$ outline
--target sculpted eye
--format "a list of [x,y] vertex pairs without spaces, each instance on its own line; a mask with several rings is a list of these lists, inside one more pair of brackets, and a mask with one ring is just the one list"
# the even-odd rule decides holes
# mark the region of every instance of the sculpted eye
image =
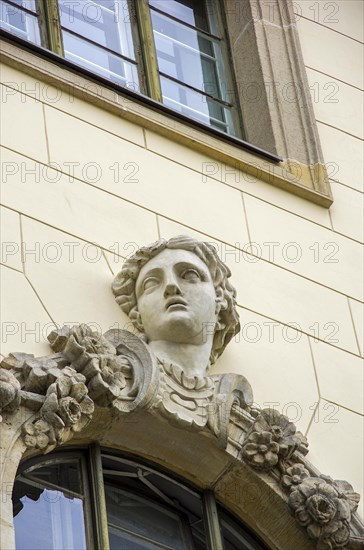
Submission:
[[182,278],[185,280],[193,282],[200,280],[201,280],[201,276],[200,276],[199,272],[193,269],[186,269],[182,274]]
[[152,289],[157,286],[158,286],[159,282],[159,280],[155,277],[148,277],[143,283],[143,289],[144,291]]

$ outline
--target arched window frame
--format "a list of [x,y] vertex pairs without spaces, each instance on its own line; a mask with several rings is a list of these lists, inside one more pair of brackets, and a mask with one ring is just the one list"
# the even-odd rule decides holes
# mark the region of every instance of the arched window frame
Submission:
[[[246,537],[246,549],[264,550],[266,547],[258,537],[250,532],[246,526],[236,519],[216,501],[214,494],[211,490],[202,491],[192,486],[186,480],[178,479],[168,471],[164,471],[152,464],[147,464],[136,457],[121,454],[113,449],[103,449],[95,443],[87,447],[67,448],[53,452],[51,455],[28,458],[20,464],[14,483],[15,490],[17,481],[23,482],[27,480],[37,485],[37,478],[31,476],[31,472],[46,465],[57,465],[68,462],[78,462],[81,477],[80,486],[82,486],[84,516],[86,539],[86,545],[89,550],[101,548],[105,550],[109,549],[108,519],[105,495],[105,484],[110,484],[110,480],[105,482],[105,476],[111,473],[106,471],[103,465],[103,459],[107,459],[134,467],[138,471],[148,472],[165,479],[172,483],[182,491],[188,492],[201,499],[202,517],[206,539],[206,549],[211,550],[221,550],[225,549],[224,538],[220,518],[234,530],[234,526],[242,531],[242,535]],[[39,481],[39,489],[42,485],[46,488],[57,490],[58,489],[72,497],[74,493],[60,487]],[[157,487],[153,489],[163,497],[162,493]],[[125,474],[120,466],[121,476]],[[173,506],[169,502],[169,506],[173,511]],[[135,493],[128,488],[132,495]]]

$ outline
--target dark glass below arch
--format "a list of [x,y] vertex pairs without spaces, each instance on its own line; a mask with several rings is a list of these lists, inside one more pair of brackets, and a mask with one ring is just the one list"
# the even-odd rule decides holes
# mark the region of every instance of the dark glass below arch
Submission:
[[[206,504],[205,495],[192,487],[149,465],[107,451],[100,453],[103,474],[101,482],[106,505],[105,524],[102,528],[107,530],[111,550],[203,550],[210,549],[208,533],[213,529],[217,529],[223,541],[223,547],[212,550],[262,550],[266,548],[258,538],[236,520],[221,506],[215,503],[219,518],[214,526],[208,525],[204,512]],[[86,451],[73,451],[56,452],[47,456],[29,460],[20,466],[14,486],[13,499],[16,550],[83,550],[100,547],[93,518],[102,516],[91,480],[95,480]]]

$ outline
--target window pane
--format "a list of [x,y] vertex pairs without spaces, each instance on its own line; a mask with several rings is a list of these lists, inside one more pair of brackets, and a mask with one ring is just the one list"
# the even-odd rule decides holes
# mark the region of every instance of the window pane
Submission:
[[36,13],[36,9],[35,0],[12,0],[10,1],[14,4],[16,4],[20,7],[25,8],[30,11],[32,11],[35,13]]
[[149,4],[154,7],[193,26],[197,27],[208,32],[209,30],[208,20],[205,2],[200,0],[150,0]]
[[143,548],[169,548],[173,550],[189,550],[182,520],[178,513],[163,507],[157,503],[110,485],[105,485],[105,489],[110,537],[113,542],[111,548],[117,550],[122,547],[120,542],[128,540],[130,548],[134,548],[126,537],[127,536],[137,544],[144,544]]
[[182,85],[164,77],[161,77],[161,84],[163,96],[163,103],[173,109],[183,114],[210,126],[225,132],[234,134],[232,117],[230,109],[211,99]]
[[50,485],[59,487],[61,489],[65,489],[73,493],[77,493],[81,496],[83,492],[81,476],[80,475],[78,462],[72,461],[69,462],[64,461],[56,463],[52,463],[33,469],[28,469],[25,475],[41,482],[46,486]]
[[[31,468],[14,483],[13,501],[16,550],[81,550],[86,549],[86,541],[82,495],[77,495],[82,485],[78,462],[74,461],[47,465],[38,469]],[[76,493],[71,495],[70,491]]]
[[[183,13],[196,13],[191,8],[198,4],[194,2],[167,2],[163,9],[164,2],[155,2],[150,2],[152,23],[157,55],[163,101],[164,104],[187,116],[226,133],[234,135],[240,135],[239,123],[232,100],[235,96],[233,85],[224,60],[223,48],[225,47],[222,40],[190,27],[183,22],[172,19],[170,15],[176,15],[176,8],[181,9]],[[200,15],[208,19],[210,23],[216,16],[216,12],[212,11],[203,15],[200,10]],[[156,11],[156,7],[164,10],[163,14]],[[206,2],[199,2],[200,6],[206,6]],[[216,29],[216,20],[212,26]],[[194,19],[187,22],[193,24]]]
[[102,48],[83,40],[79,37],[64,31],[63,34],[65,57],[88,70],[108,79],[117,84],[128,87],[138,92],[139,90],[139,80],[136,65],[133,64]]
[[[126,460],[103,455],[103,463],[105,480],[108,485],[117,485],[126,491],[130,491],[133,495],[137,491],[150,501],[155,501],[164,507],[167,501],[175,509],[177,514],[183,515],[184,531],[188,540],[187,549],[192,550],[206,550],[206,540],[201,499],[198,494],[182,486],[175,481],[155,471],[145,468]],[[115,536],[123,536],[120,532],[109,526],[110,539],[115,540]],[[116,541],[112,548],[124,548],[121,544]],[[126,544],[125,548],[130,548]]]
[[229,519],[222,519],[223,512],[222,512],[220,506],[220,521],[224,539],[225,550],[264,550],[266,547],[261,544],[239,525],[235,522]]
[[[220,89],[218,83],[217,66],[217,62],[214,56],[214,46],[211,39],[207,38],[199,33],[161,15],[152,11],[152,20],[160,73],[164,73],[196,88],[221,98]],[[219,45],[215,43],[215,47],[219,50]]]
[[[41,43],[38,22],[38,17],[4,1],[5,0],[0,0],[0,28],[1,28],[21,38],[40,45]],[[30,3],[30,7],[34,4]]]
[[90,40],[113,51],[131,59],[135,61],[135,56],[131,28],[130,17],[128,9],[128,3],[124,0],[80,0],[77,2],[71,2],[68,0],[59,0],[60,17],[62,28],[66,29]]

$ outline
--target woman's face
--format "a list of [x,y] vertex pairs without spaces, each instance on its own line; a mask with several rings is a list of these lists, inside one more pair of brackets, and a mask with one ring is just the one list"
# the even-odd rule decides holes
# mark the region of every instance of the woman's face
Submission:
[[216,308],[216,292],[207,265],[197,256],[192,252],[180,249],[165,249],[145,264],[141,270],[136,282],[136,293],[138,310],[141,316],[144,331],[149,341],[155,341],[159,340],[190,344],[201,344],[206,342],[207,335],[213,335],[217,319]]

